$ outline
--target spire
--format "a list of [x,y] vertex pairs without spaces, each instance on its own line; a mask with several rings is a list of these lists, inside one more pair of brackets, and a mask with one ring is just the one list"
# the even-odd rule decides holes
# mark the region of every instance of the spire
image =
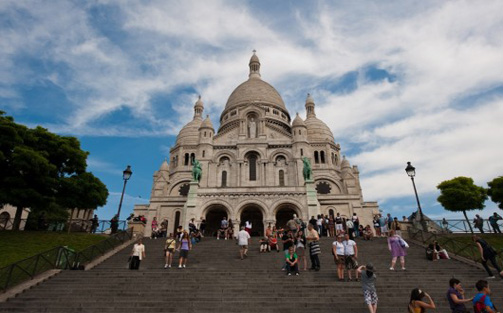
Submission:
[[198,117],[201,118],[202,118],[202,114],[204,109],[204,107],[203,103],[201,99],[201,95],[199,95],[198,99],[195,104],[194,107],[194,118]]
[[260,72],[260,62],[258,56],[254,53],[256,53],[256,50],[253,50],[253,54],[250,60],[249,65],[250,71],[249,78],[259,78],[261,77]]
[[169,171],[169,166],[166,158],[165,158],[160,168],[160,171]]
[[307,114],[306,118],[315,117],[316,117],[315,110],[315,104],[313,99],[310,93],[308,93],[307,96],[305,105]]

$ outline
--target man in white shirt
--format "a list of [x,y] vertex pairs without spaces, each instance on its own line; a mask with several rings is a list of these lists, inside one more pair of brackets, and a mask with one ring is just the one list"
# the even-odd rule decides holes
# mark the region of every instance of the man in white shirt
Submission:
[[140,266],[141,260],[145,258],[146,256],[145,251],[145,247],[142,242],[142,241],[141,237],[134,245],[130,256],[131,257],[130,264],[130,269],[134,270],[138,270]]
[[238,244],[240,248],[240,257],[242,261],[247,255],[249,239],[251,238],[249,233],[246,231],[244,226],[242,226],[237,236]]
[[352,279],[351,271],[353,270],[355,273],[355,280],[358,281],[358,274],[356,270],[358,267],[357,256],[358,258],[358,251],[356,242],[350,239],[349,234],[345,234],[345,240],[343,241],[345,258],[345,263],[348,274],[348,278],[350,282]]

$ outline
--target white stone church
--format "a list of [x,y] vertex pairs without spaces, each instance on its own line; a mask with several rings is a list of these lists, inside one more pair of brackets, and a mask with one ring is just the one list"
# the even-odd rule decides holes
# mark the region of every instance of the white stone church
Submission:
[[[204,107],[200,97],[195,104],[193,120],[180,130],[175,144],[170,150],[169,165],[166,159],[154,174],[150,203],[146,205],[135,205],[134,215],[144,214],[148,220],[145,236],[151,235],[150,222],[155,216],[160,221],[169,220],[168,232],[172,232],[179,225],[186,227],[190,219],[194,218],[197,224],[202,218],[207,220],[207,234],[212,233],[219,227],[222,216],[232,220],[236,228],[247,220],[252,222],[254,234],[262,234],[269,223],[283,226],[295,213],[305,221],[318,214],[352,216],[355,211],[364,226],[370,224],[374,214],[379,214],[378,202],[364,202],[357,167],[341,156],[340,145],[336,143],[329,127],[316,116],[314,99],[308,94],[305,105],[306,115],[305,121],[297,114],[293,120],[282,98],[276,89],[261,78],[259,58],[254,53],[249,62],[249,78],[232,92],[220,117],[220,126],[216,132],[209,117],[203,118]],[[312,181],[304,181],[302,157],[310,159],[313,174]],[[192,163],[195,158],[201,163],[202,177],[199,182],[192,182]]]

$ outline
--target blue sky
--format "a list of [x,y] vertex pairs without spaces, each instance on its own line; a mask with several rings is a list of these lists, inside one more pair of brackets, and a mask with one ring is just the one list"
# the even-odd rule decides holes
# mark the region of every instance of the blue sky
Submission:
[[[365,201],[377,200],[384,211],[399,216],[409,214],[416,206],[411,183],[404,170],[407,160],[417,167],[416,182],[425,213],[433,217],[462,217],[445,211],[436,201],[438,182],[458,176],[471,176],[480,186],[503,173],[503,150],[500,133],[503,129],[503,3],[499,1],[218,1],[39,1],[0,1],[0,107],[19,122],[31,126],[41,125],[56,133],[79,137],[84,149],[90,152],[88,168],[107,185],[110,193],[107,205],[97,211],[101,217],[108,218],[116,212],[122,188],[122,170],[130,163],[134,173],[127,187],[123,212],[131,212],[134,204],[148,202],[154,172],[166,158],[180,128],[192,118],[194,102],[201,93],[206,112],[217,128],[219,116],[232,90],[248,77],[247,63],[254,48],[260,58],[262,78],[275,86],[282,96],[292,116],[298,111],[305,118],[304,100],[308,92],[314,96],[317,113],[329,126],[351,164],[359,166]],[[496,206],[488,200],[484,216],[496,210]]]

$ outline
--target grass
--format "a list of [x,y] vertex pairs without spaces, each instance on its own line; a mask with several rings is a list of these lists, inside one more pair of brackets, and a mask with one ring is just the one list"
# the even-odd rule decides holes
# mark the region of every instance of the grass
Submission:
[[[453,249],[457,250],[465,246],[469,246],[458,253],[461,256],[467,257],[471,259],[475,256],[477,258],[479,257],[479,253],[474,242],[473,242],[471,234],[452,234],[447,236],[439,236],[437,239],[440,245],[448,250],[448,251]],[[492,246],[497,252],[503,251],[503,235],[483,235],[477,234]],[[450,239],[455,239],[455,243],[449,240]]]
[[80,251],[107,238],[106,236],[93,234],[81,233],[52,232],[18,231],[0,231],[0,256],[0,268],[59,246],[67,246],[76,251]]

